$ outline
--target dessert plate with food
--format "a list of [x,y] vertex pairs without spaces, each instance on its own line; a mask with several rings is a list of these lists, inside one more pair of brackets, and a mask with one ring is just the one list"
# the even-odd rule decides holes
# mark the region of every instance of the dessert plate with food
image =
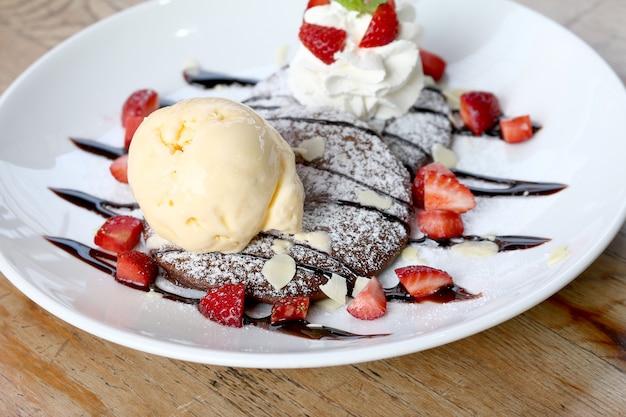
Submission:
[[92,26],[47,53],[14,82],[0,100],[3,153],[0,159],[0,264],[2,271],[23,293],[54,315],[94,335],[138,350],[174,358],[219,365],[276,368],[327,366],[375,360],[420,351],[467,337],[526,311],[576,278],[607,246],[626,218],[620,115],[626,111],[626,91],[614,73],[589,47],[555,23],[513,2],[484,0],[467,4],[463,1],[353,0],[277,1],[269,20],[267,5],[251,0],[237,2],[180,1],[143,3]]

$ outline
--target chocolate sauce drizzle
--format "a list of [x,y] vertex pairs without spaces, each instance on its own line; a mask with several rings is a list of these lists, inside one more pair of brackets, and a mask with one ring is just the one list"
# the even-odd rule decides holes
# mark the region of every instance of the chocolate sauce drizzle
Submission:
[[259,80],[249,78],[233,77],[229,75],[201,69],[188,69],[183,71],[183,76],[186,82],[191,85],[195,85],[207,89],[213,88],[219,85],[231,85],[235,84],[244,85],[255,85]]
[[110,208],[121,210],[125,209],[130,210],[140,209],[138,203],[118,203],[96,197],[81,191],[69,189],[48,187],[50,190],[63,199],[71,203],[106,217],[118,215],[119,213]]
[[[243,325],[253,325],[267,330],[280,332],[314,340],[337,340],[370,338],[387,336],[390,334],[371,334],[367,335],[351,333],[343,330],[318,324],[314,324],[304,320],[294,321],[288,321],[272,324],[269,317],[254,318],[245,314],[242,321]],[[66,252],[94,267],[114,277],[116,273],[116,267],[109,262],[116,262],[117,256],[88,246],[74,240],[61,237],[44,236],[44,238]],[[146,287],[139,287],[117,279],[117,282],[138,290],[151,291],[159,294],[165,299],[192,305],[198,305],[198,299],[181,296],[164,290],[153,283]]]
[[[50,190],[63,199],[71,203],[99,214],[105,217],[109,217],[120,214],[113,209],[123,210],[124,209],[131,210],[138,209],[137,203],[117,203],[94,196],[81,191],[61,188],[50,188]],[[449,247],[467,241],[492,241],[498,245],[500,251],[506,251],[532,248],[552,240],[548,238],[528,236],[505,235],[488,238],[473,235],[469,235],[455,238],[436,241],[440,247]],[[371,207],[365,206],[355,202],[344,200],[332,200],[337,204],[353,206],[378,212],[384,217],[392,221],[396,221],[408,228],[408,224],[400,219],[396,216],[386,213]],[[417,239],[411,239],[412,243],[424,243],[427,239],[426,237]],[[330,273],[322,271],[322,273],[328,274]]]
[[[486,188],[469,185],[468,187],[475,196],[488,197],[529,196],[550,195],[567,188],[566,184],[547,182],[535,182],[493,177],[484,175],[475,174],[459,170],[453,170],[457,177],[464,178],[473,179],[488,183],[508,186],[500,188]],[[113,147],[94,140],[82,138],[69,138],[74,143],[81,149],[87,152],[105,157],[109,159],[115,159],[128,151],[124,148]],[[357,126],[343,121],[321,120],[309,118],[285,117],[267,118],[268,121],[277,120],[287,120],[349,127],[364,131],[370,134],[378,135],[373,129]],[[391,196],[394,200],[407,204]],[[340,175],[340,174],[333,172],[333,174]],[[386,192],[381,194],[389,195]]]
[[410,240],[411,243],[423,243],[427,241],[431,241],[436,243],[441,247],[448,247],[465,242],[494,242],[498,247],[498,252],[502,252],[514,250],[520,250],[534,248],[550,241],[550,238],[528,236],[510,235],[506,235],[490,237],[486,237],[474,235],[467,235],[448,239],[434,240],[424,237]]
[[243,325],[253,325],[271,331],[276,331],[294,336],[315,340],[359,339],[381,337],[391,335],[389,334],[371,334],[367,335],[357,334],[328,326],[311,323],[305,320],[286,321],[278,323],[271,323],[270,317],[255,318],[244,314],[243,321]]
[[[549,195],[567,188],[566,184],[547,182],[534,182],[494,177],[470,173],[465,171],[453,170],[457,177],[479,180],[485,183],[504,185],[508,186],[501,188],[485,188],[473,186],[468,186],[475,196],[490,197],[545,195]],[[347,127],[356,129],[371,134],[379,136],[373,129],[359,126],[343,121],[337,121],[322,119],[291,117],[269,117],[267,121],[278,120],[285,120]],[[383,134],[413,145],[420,148],[424,154],[428,154],[427,150],[422,149],[419,145],[409,141],[400,136],[388,133]],[[413,108],[419,111],[434,111],[420,108]]]
[[[387,336],[388,334],[361,335],[322,325],[310,323],[304,320],[271,324],[269,317],[257,318],[244,315],[242,323],[310,339],[318,340],[355,339]],[[529,182],[476,175],[462,171],[455,171],[456,176],[507,186],[502,188],[490,189],[470,186],[475,196],[509,196],[548,195],[566,188],[564,184]],[[44,236],[44,238],[59,248],[103,272],[115,277],[117,257],[110,253],[93,248],[76,241],[62,237]],[[96,197],[80,191],[68,189],[50,187],[52,192],[69,202],[106,217],[110,217],[119,214],[114,210],[134,210],[139,208],[136,203],[121,204]],[[428,296],[417,299],[409,294],[399,283],[396,287],[384,289],[387,299],[413,303],[427,301],[441,303],[478,298],[482,294],[472,294],[455,285],[445,287]],[[184,71],[183,75],[187,83],[208,89],[221,85],[255,85],[257,80],[235,77],[201,69]],[[127,149],[106,145],[90,139],[80,138],[69,138],[75,145],[84,151],[110,159],[115,159],[127,153]],[[551,239],[525,236],[497,236],[489,241],[496,242],[499,251],[504,251],[531,248],[546,242]],[[350,127],[380,136],[375,130],[342,121],[322,120],[308,118],[286,117],[268,118],[268,120],[288,120]],[[132,288],[159,293],[164,298],[183,303],[197,305],[198,300],[177,295],[164,290],[153,283],[146,288],[138,287],[126,282],[117,281]],[[446,247],[467,241],[481,241],[489,239],[477,236],[465,236],[437,242],[439,246]],[[430,109],[414,106],[409,111],[416,112],[428,112],[447,117],[447,115]],[[460,128],[452,122],[454,133],[468,134],[468,129]],[[485,134],[500,137],[499,125]],[[391,219],[402,222],[408,229],[408,224],[397,217],[376,210]],[[350,201],[337,200],[336,204],[345,204],[366,207]],[[315,273],[329,274],[317,268],[304,265],[313,269]],[[173,104],[167,101],[163,101],[159,104],[163,107]],[[411,241],[422,243],[426,238]],[[428,156],[427,150],[421,150]],[[407,140],[398,136],[399,140]],[[534,126],[537,131],[540,126]],[[399,201],[404,204],[410,203]]]
[[559,183],[535,182],[500,178],[475,174],[464,171],[453,169],[454,174],[460,178],[469,178],[492,184],[507,185],[503,188],[484,188],[473,186],[468,186],[475,196],[491,197],[500,196],[518,196],[541,195],[548,195],[553,194],[567,188],[567,185]]
[[88,246],[73,240],[61,237],[48,236],[44,236],[45,239],[66,252],[94,267],[110,275],[115,276],[116,270],[116,266],[108,262],[117,262],[117,256]]
[[79,148],[89,153],[101,156],[113,160],[127,153],[127,149],[120,147],[115,147],[101,143],[97,141],[91,139],[81,138],[75,138],[71,137],[70,140]]
[[[269,317],[255,318],[244,314],[243,325],[253,325],[271,331],[276,331],[310,339],[319,340],[358,339],[388,336],[390,334],[357,334],[324,325],[311,323],[305,320],[280,322],[272,324]],[[90,247],[72,239],[50,236],[44,236],[44,238],[66,252],[94,267],[114,277],[116,273],[115,264],[117,257],[110,253]],[[457,285],[447,286],[427,296],[418,298],[413,297],[399,284],[394,287],[384,289],[387,300],[396,300],[411,303],[427,301],[442,303],[480,298],[481,294],[472,294]],[[153,283],[147,287],[138,287],[123,281],[116,281],[137,290],[152,291],[159,294],[166,299],[192,305],[198,305],[198,299],[181,296],[164,290]]]

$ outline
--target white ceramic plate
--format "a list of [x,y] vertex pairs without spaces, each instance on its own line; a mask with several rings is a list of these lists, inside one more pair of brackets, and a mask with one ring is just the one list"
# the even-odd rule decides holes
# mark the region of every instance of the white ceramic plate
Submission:
[[[497,93],[507,114],[529,113],[546,127],[531,141],[514,146],[498,141],[464,139],[456,142],[462,168],[486,174],[532,180],[564,182],[571,187],[551,197],[508,199],[483,199],[467,219],[468,232],[549,236],[553,241],[534,249],[499,254],[489,259],[467,259],[443,250],[422,250],[420,256],[434,266],[448,270],[460,285],[484,295],[479,300],[447,304],[391,305],[387,316],[372,322],[358,322],[342,310],[330,313],[315,311],[311,320],[358,332],[393,332],[386,338],[344,341],[311,341],[254,328],[238,329],[223,328],[204,319],[194,308],[166,300],[147,298],[145,293],[128,288],[44,241],[42,234],[63,236],[89,243],[102,218],[59,199],[48,190],[48,186],[76,188],[120,200],[130,196],[107,176],[108,161],[75,150],[67,136],[97,137],[118,132],[120,104],[135,88],[152,87],[165,94],[185,88],[180,71],[190,58],[208,68],[240,75],[266,76],[277,67],[276,57],[283,46],[295,52],[297,31],[305,1],[276,0],[270,5],[257,1],[162,0],[145,3],[98,23],[63,43],[35,63],[5,92],[0,101],[0,266],[4,274],[27,296],[58,317],[92,334],[135,349],[169,357],[212,364],[265,368],[326,366],[374,360],[428,349],[477,333],[517,315],[553,294],[581,273],[607,246],[625,219],[626,169],[622,159],[626,151],[621,118],[626,114],[626,94],[617,77],[590,48],[556,24],[512,2],[493,0],[421,0],[417,15],[425,30],[424,47],[441,54],[449,62],[448,79],[450,86],[485,89]],[[552,253],[565,244],[570,255],[552,267],[547,264]]]

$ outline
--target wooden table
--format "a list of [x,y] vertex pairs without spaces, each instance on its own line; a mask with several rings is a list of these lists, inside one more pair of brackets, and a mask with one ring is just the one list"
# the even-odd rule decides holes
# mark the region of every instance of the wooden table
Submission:
[[[0,284],[0,414],[9,416],[38,415],[329,415],[508,415],[531,416],[564,415],[571,416],[624,415],[626,408],[626,227],[622,230],[603,254],[570,285],[529,311],[494,328],[455,343],[411,355],[359,365],[317,369],[271,370],[239,369],[188,363],[142,353],[102,340],[57,319],[23,296],[3,275]],[[135,0],[0,0],[0,92],[4,91],[17,76],[46,51],[89,24],[139,2]],[[626,2],[622,0],[524,0],[520,1],[557,21],[588,42],[617,72],[622,81],[626,81]]]

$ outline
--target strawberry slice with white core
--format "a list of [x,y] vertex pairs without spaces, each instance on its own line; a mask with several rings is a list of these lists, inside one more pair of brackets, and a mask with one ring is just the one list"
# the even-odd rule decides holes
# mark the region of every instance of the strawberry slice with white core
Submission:
[[347,311],[355,318],[363,320],[372,320],[385,315],[387,302],[385,293],[381,283],[376,277],[372,277],[369,282],[350,303],[347,307]]
[[455,237],[462,236],[464,229],[464,224],[460,214],[451,211],[443,210],[425,210],[418,212],[418,224],[420,229],[425,235],[434,240],[450,239]]
[[412,184],[412,194],[414,206],[420,208],[424,208],[424,180],[427,172],[434,172],[452,177],[456,177],[453,172],[440,162],[435,162],[423,166],[419,168]]
[[297,321],[305,320],[310,304],[310,298],[307,296],[295,296],[293,297],[286,297],[275,302],[272,307],[270,320],[271,324],[276,324],[284,322]]
[[96,233],[94,239],[94,243],[104,249],[117,253],[130,250],[134,248],[139,243],[143,229],[142,221],[132,216],[121,215],[109,217]]
[[158,272],[158,267],[155,260],[147,254],[139,251],[132,250],[118,253],[117,257],[116,280],[132,287],[147,290],[156,277]]
[[116,180],[122,183],[128,184],[127,170],[128,164],[128,154],[124,154],[113,161],[109,168],[111,173]]
[[436,162],[427,165],[419,169],[413,183],[412,190],[415,206],[427,210],[445,210],[457,213],[464,213],[474,208],[476,204],[473,194],[468,187],[461,183],[453,173],[441,163]]
[[454,285],[452,277],[445,271],[422,265],[414,265],[396,269],[395,272],[403,286],[412,297],[419,298],[429,296],[442,289]]
[[210,289],[204,297],[200,299],[198,306],[199,311],[210,320],[225,326],[241,328],[244,325],[242,321],[243,317],[245,298],[245,285],[241,284],[227,284]]
[[394,5],[389,3],[378,4],[372,16],[372,18],[368,27],[359,44],[359,47],[364,48],[369,48],[387,45],[395,40],[399,31],[399,25]]

